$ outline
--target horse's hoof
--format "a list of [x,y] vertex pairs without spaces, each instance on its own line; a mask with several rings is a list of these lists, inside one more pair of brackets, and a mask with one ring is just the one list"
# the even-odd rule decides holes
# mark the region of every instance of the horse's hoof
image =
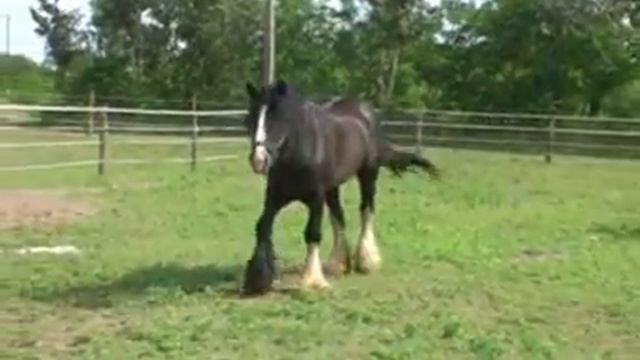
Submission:
[[324,278],[320,279],[307,279],[303,278],[301,286],[306,289],[315,289],[319,290],[330,289],[331,287],[330,283],[325,280]]
[[271,265],[259,258],[255,257],[248,261],[246,270],[245,271],[245,281],[242,290],[245,295],[262,295],[270,291],[275,280],[275,268]]
[[323,265],[323,270],[326,275],[333,276],[339,276],[348,274],[351,270],[349,265],[347,264],[342,263],[333,261],[329,261]]
[[244,284],[242,288],[242,294],[249,296],[254,296],[263,295],[267,293],[272,290],[272,285],[265,281],[258,280],[252,279],[246,279]]
[[369,254],[360,254],[356,259],[355,265],[355,269],[358,273],[365,274],[370,274],[379,271],[382,265],[382,259],[378,256],[369,256]]
[[336,276],[345,275],[351,272],[351,258],[348,247],[334,247],[327,261],[323,266],[324,273],[330,276]]
[[303,288],[316,289],[327,289],[331,287],[330,283],[327,281],[322,273],[304,273],[302,276],[301,284]]
[[382,258],[380,252],[378,248],[372,240],[371,242],[367,242],[358,247],[354,256],[355,260],[354,265],[356,271],[363,274],[368,274],[376,272],[381,268],[382,262]]

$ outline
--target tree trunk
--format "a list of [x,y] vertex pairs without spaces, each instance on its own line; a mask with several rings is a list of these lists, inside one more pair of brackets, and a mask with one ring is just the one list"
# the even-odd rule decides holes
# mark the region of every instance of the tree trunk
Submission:
[[376,67],[377,73],[375,80],[375,87],[374,92],[378,105],[385,105],[386,100],[386,96],[387,90],[385,78],[386,62],[386,52],[382,50],[379,54],[379,59]]
[[395,86],[397,77],[400,58],[401,53],[399,48],[395,48],[392,53],[392,60],[388,83],[387,84],[385,98],[385,102],[389,102],[392,100],[395,89]]
[[588,115],[591,116],[596,116],[600,113],[601,107],[601,97],[596,95],[594,95],[590,97],[589,102],[589,110]]

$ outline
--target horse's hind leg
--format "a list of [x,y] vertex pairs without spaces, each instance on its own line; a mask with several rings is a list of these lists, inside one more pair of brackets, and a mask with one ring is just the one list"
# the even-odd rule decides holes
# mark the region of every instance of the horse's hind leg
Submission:
[[331,223],[334,237],[334,241],[330,256],[325,268],[328,274],[335,275],[350,273],[351,268],[351,262],[349,245],[345,233],[345,221],[343,209],[340,203],[339,187],[337,187],[327,192],[326,202],[330,212]]
[[360,207],[361,219],[361,228],[358,242],[355,253],[355,268],[358,272],[365,273],[370,273],[379,269],[381,265],[382,260],[378,246],[377,246],[373,227],[374,223],[376,184],[379,170],[376,168],[367,168],[360,172],[358,176],[361,193],[361,203]]
[[321,196],[306,202],[309,209],[309,216],[304,233],[305,239],[307,246],[307,255],[304,270],[302,277],[302,283],[303,287],[314,288],[326,288],[331,287],[324,277],[320,255],[320,249],[322,220],[324,208],[324,202]]

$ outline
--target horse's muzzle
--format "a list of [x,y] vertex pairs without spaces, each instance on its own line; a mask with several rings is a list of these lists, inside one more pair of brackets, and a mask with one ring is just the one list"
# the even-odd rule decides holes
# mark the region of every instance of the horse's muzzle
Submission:
[[254,149],[250,158],[250,162],[254,173],[263,175],[267,173],[270,163],[270,157],[268,151],[264,145],[257,145]]

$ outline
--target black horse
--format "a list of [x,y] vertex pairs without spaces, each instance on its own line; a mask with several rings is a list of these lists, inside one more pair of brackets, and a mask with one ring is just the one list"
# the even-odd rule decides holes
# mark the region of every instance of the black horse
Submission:
[[308,207],[309,215],[303,235],[308,249],[302,280],[303,287],[325,288],[330,286],[325,277],[319,253],[324,204],[328,206],[334,234],[334,245],[325,270],[333,274],[348,273],[352,267],[349,245],[345,237],[345,221],[340,200],[339,187],[353,176],[357,176],[361,194],[361,229],[352,264],[356,271],[367,273],[377,270],[381,264],[381,256],[374,237],[373,220],[376,185],[380,167],[388,167],[396,176],[415,165],[436,177],[439,171],[430,161],[416,154],[398,151],[384,138],[374,120],[372,109],[364,102],[351,98],[340,98],[319,106],[305,99],[283,81],[279,80],[266,88],[259,89],[247,82],[250,105],[245,124],[252,139],[249,160],[255,173],[267,175],[266,194],[262,213],[256,225],[257,244],[245,270],[244,291],[249,294],[260,294],[269,291],[276,276],[275,257],[271,236],[274,220],[280,210],[294,201],[300,201]]

